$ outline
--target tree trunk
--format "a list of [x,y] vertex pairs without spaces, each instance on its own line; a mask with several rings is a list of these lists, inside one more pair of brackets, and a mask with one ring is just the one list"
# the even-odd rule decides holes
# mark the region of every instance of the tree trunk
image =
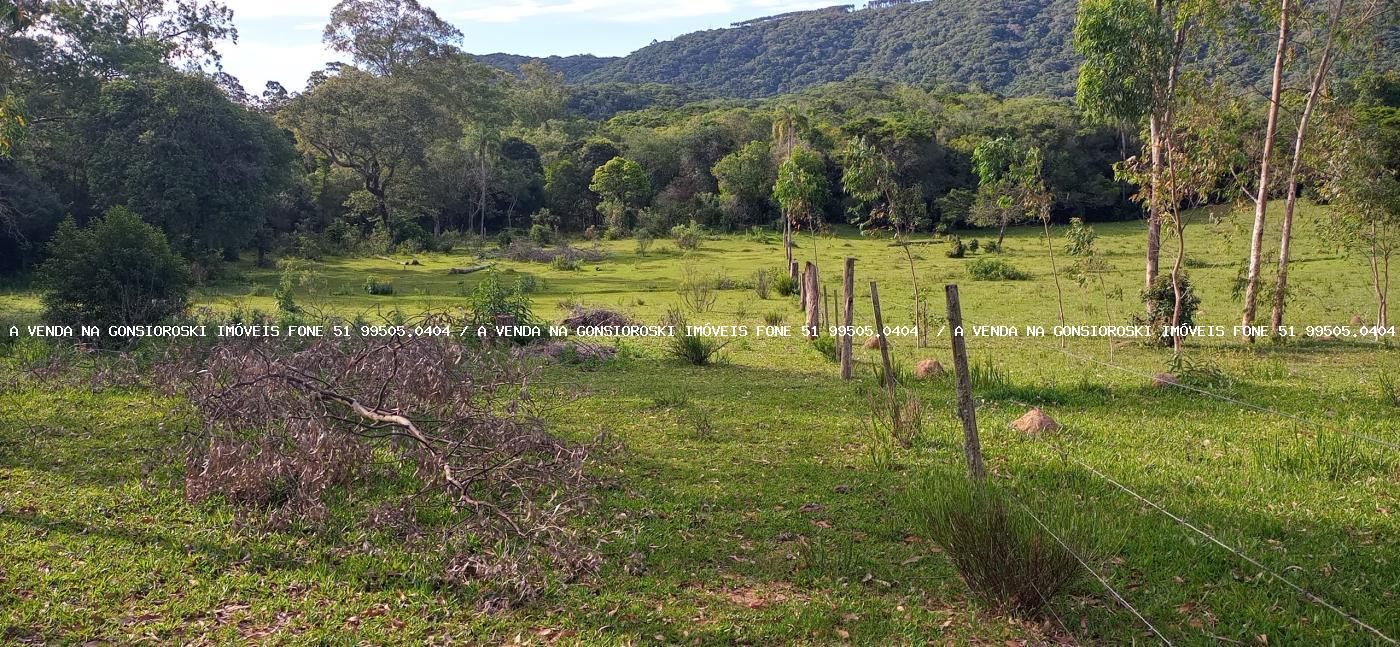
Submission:
[[[1161,232],[1161,221],[1160,214],[1162,171],[1162,126],[1159,122],[1159,117],[1155,112],[1149,116],[1149,134],[1151,154],[1151,177],[1149,189],[1149,198],[1147,228],[1147,240],[1145,278],[1145,290],[1150,290],[1159,273],[1160,264]],[[1150,302],[1147,307],[1152,308]]]
[[841,324],[843,328],[839,341],[841,365],[841,376],[843,380],[850,380],[853,376],[853,314],[855,258],[846,256],[843,280],[843,305],[841,314],[842,320]]
[[791,221],[788,215],[784,212],[782,216],[784,221],[784,245],[786,260],[791,270],[791,276],[795,281],[798,277],[796,267],[793,258],[793,237]]
[[1329,18],[1328,33],[1317,69],[1313,77],[1297,129],[1290,168],[1287,180],[1287,194],[1283,219],[1275,294],[1271,318],[1271,324],[1275,335],[1279,335],[1284,322],[1292,227],[1297,195],[1298,177],[1303,157],[1309,121],[1329,69],[1335,30],[1346,0],[1338,0]]
[[1041,215],[1049,256],[1049,260],[1057,293],[1058,316],[1060,325],[1064,326],[1066,322],[1065,317],[1063,294],[1059,278],[1054,255],[1054,246],[1050,228],[1050,224],[1049,205],[1041,206],[1042,211]]
[[1250,342],[1255,340],[1253,328],[1256,313],[1262,250],[1267,208],[1272,157],[1282,90],[1282,77],[1290,25],[1290,0],[1282,0],[1278,42],[1272,78],[1272,87],[1264,143],[1262,152],[1260,175],[1251,243],[1251,247],[1243,310],[1241,318],[1245,333],[1244,340]]
[[[905,251],[911,274],[911,286],[914,294],[915,314],[915,322],[916,330],[922,331],[924,323],[923,311],[921,305],[921,296],[917,279],[917,275],[915,263],[909,241],[905,240],[903,246]],[[917,338],[917,345],[921,348],[926,347],[926,340],[920,333]]]
[[484,236],[485,234],[485,223],[487,196],[487,186],[488,168],[486,156],[487,148],[487,142],[484,136],[480,140],[478,153],[479,157],[478,184],[479,191],[478,204],[478,219],[479,233]]

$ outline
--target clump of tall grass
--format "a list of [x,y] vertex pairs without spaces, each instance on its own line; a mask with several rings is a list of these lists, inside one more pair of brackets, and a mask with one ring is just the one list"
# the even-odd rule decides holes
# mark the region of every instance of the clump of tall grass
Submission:
[[798,284],[796,279],[786,272],[779,272],[773,280],[773,288],[779,296],[788,297],[795,295],[798,290]]
[[1394,407],[1400,408],[1400,388],[1392,378],[1388,375],[1381,375],[1379,380],[1380,394],[1380,399],[1383,404]]
[[767,270],[759,270],[755,273],[754,282],[754,286],[755,292],[759,298],[765,300],[769,299],[773,280],[773,276],[771,272]]
[[977,391],[1010,389],[1013,384],[1008,372],[998,367],[989,358],[985,358],[969,365],[969,373],[973,389]]
[[866,392],[870,413],[869,419],[863,424],[863,431],[872,466],[877,470],[887,470],[893,467],[897,448],[909,449],[923,433],[924,414],[921,401],[912,393],[891,392],[884,388],[872,388]]
[[[1054,598],[1071,584],[1079,573],[1080,566],[1074,554],[1086,558],[1095,551],[1081,524],[1078,533],[1063,527],[1052,535],[994,483],[964,478],[930,478],[910,489],[903,501],[903,507],[913,531],[932,540],[944,550],[973,594],[994,611],[1024,617],[1038,617],[1047,609]],[[1039,517],[1050,526],[1065,526],[1045,511]]]
[[1259,464],[1271,470],[1311,479],[1320,479],[1338,482],[1350,482],[1370,477],[1396,473],[1400,464],[1384,450],[1370,445],[1362,439],[1333,432],[1324,432],[1319,434],[1299,435],[1271,446],[1255,448],[1256,459]]
[[665,352],[669,356],[695,366],[706,366],[717,362],[721,351],[729,342],[690,333],[683,311],[674,308],[669,310],[664,323],[674,327],[676,333],[666,339]]
[[838,346],[835,338],[823,335],[811,340],[810,346],[829,361],[834,363],[839,361],[838,350]]

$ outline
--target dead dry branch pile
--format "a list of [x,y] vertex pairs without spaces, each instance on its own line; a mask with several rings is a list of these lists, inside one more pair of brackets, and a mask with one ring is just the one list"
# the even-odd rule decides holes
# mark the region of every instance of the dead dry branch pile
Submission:
[[547,432],[539,417],[529,369],[508,355],[449,339],[419,337],[386,339],[324,339],[302,346],[258,340],[232,340],[188,349],[160,367],[161,382],[189,397],[200,420],[188,463],[186,492],[194,500],[220,495],[235,504],[263,507],[291,519],[315,521],[328,515],[328,491],[375,479],[409,478],[402,508],[441,506],[451,521],[418,530],[432,538],[418,543],[443,549],[444,580],[482,588],[484,606],[494,610],[528,602],[552,583],[565,583],[597,568],[598,556],[571,522],[592,503],[585,463],[592,448],[565,442]]

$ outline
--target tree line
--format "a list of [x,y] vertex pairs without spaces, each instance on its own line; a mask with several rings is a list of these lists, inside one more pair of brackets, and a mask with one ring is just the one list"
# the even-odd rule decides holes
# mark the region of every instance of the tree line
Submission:
[[[1343,206],[1329,225],[1338,242],[1365,251],[1382,301],[1395,234],[1396,76],[1365,56],[1392,19],[1375,0],[1281,0],[1277,3],[1188,0],[1085,0],[1078,5],[1071,45],[1082,59],[1076,98],[1024,97],[854,79],[765,100],[709,99],[590,118],[577,107],[610,99],[573,88],[541,62],[523,63],[513,74],[484,64],[462,50],[463,33],[416,0],[344,0],[335,6],[323,35],[325,44],[351,61],[328,65],[297,92],[272,83],[255,96],[220,69],[218,44],[237,37],[230,11],[216,2],[6,1],[0,19],[0,272],[21,274],[37,266],[64,217],[82,226],[119,207],[159,230],[202,279],[242,253],[302,255],[442,249],[465,237],[526,230],[607,236],[658,236],[689,222],[724,230],[777,226],[789,233],[843,223],[905,235],[1040,222],[1049,241],[1051,223],[1147,217],[1146,290],[1173,293],[1169,322],[1185,323],[1181,306],[1189,300],[1182,242],[1166,284],[1159,285],[1162,234],[1185,240],[1185,208],[1246,198],[1257,206],[1253,246],[1241,284],[1248,322],[1262,294],[1283,321],[1290,235],[1284,234],[1273,291],[1262,281],[1264,215],[1271,197],[1284,200],[1286,230],[1300,193]],[[1253,94],[1211,52],[1228,54],[1271,33],[1278,37],[1270,81]],[[1294,132],[1293,146],[1273,145],[1279,132]]]

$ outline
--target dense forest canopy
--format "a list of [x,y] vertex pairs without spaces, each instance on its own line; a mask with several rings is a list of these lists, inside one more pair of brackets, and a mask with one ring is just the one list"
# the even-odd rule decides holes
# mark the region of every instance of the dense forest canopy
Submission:
[[[680,85],[723,97],[767,97],[857,77],[908,83],[928,87],[952,85],[1018,96],[1073,96],[1080,57],[1071,43],[1079,0],[920,0],[874,3],[859,9],[843,5],[746,21],[727,28],[697,32],[653,44],[620,58],[579,56],[539,59],[570,83],[584,86],[602,83],[663,83]],[[1258,42],[1233,41],[1215,44],[1220,51],[1207,53],[1220,62],[1220,72],[1239,85],[1255,86],[1266,77],[1267,25]],[[1382,30],[1378,54],[1384,67],[1394,69],[1400,60],[1400,30],[1392,26]],[[530,58],[493,53],[477,59],[515,73]]]

